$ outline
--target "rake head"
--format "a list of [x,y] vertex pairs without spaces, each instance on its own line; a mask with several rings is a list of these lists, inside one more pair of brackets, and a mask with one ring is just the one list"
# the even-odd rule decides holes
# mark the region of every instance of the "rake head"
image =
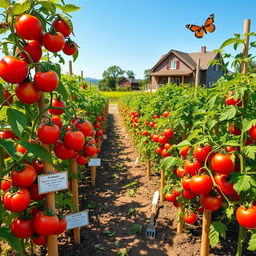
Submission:
[[151,222],[147,225],[145,237],[148,238],[155,238],[156,232],[156,230],[153,224],[153,216],[151,216],[150,221]]

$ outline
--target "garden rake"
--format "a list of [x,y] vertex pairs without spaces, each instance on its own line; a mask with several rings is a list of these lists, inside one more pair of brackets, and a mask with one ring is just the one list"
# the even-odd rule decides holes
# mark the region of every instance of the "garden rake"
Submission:
[[154,226],[154,220],[156,213],[158,200],[159,198],[159,191],[155,191],[152,202],[152,208],[151,212],[150,221],[148,225],[147,224],[146,233],[146,238],[155,238],[156,232],[156,230]]

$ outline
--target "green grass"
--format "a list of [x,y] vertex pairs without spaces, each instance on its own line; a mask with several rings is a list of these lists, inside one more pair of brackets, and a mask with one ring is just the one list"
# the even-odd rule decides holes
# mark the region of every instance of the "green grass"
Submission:
[[111,103],[115,102],[114,103],[118,102],[119,99],[124,96],[131,95],[139,94],[143,94],[146,92],[140,91],[111,91],[103,92],[104,91],[100,92],[103,96],[107,97]]

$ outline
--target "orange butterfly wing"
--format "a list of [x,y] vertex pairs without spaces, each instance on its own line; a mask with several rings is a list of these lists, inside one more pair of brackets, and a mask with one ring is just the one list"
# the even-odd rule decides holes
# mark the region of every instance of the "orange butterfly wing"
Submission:
[[214,14],[211,14],[205,22],[204,27],[204,28],[207,32],[211,33],[215,31],[215,25],[213,24],[214,20]]
[[198,38],[202,38],[203,37],[205,33],[203,27],[191,24],[187,24],[189,25],[186,25],[186,29],[187,27],[190,31],[195,32],[195,36]]

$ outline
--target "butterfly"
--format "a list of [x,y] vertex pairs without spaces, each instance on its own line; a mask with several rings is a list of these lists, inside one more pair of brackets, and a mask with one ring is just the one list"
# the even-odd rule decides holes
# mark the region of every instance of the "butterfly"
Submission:
[[186,25],[186,29],[187,27],[190,31],[195,32],[195,36],[198,38],[202,38],[206,32],[207,35],[207,32],[211,33],[215,31],[214,19],[214,14],[211,14],[207,19],[204,24],[205,25],[199,26],[191,24]]

